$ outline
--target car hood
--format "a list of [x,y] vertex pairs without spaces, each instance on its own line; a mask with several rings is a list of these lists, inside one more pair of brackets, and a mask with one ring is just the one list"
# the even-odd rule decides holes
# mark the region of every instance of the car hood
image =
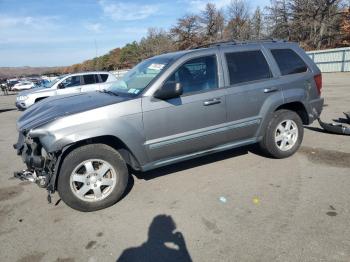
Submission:
[[18,94],[18,96],[26,96],[30,94],[36,93],[40,93],[45,92],[52,90],[53,89],[42,87],[38,87],[40,88],[35,88],[28,90],[23,91]]
[[25,132],[31,129],[38,127],[61,117],[101,107],[112,104],[118,103],[132,99],[131,97],[117,96],[100,92],[91,92],[87,93],[83,93],[51,97],[43,100],[35,104],[25,111],[17,121],[17,129],[21,132]]

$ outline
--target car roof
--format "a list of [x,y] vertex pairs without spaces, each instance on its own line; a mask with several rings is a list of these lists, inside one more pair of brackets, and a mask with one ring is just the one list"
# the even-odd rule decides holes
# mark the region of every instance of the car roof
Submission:
[[163,58],[171,60],[176,59],[188,53],[193,52],[193,50],[182,50],[184,51],[179,51],[167,53],[159,55],[149,58],[149,59],[158,58]]
[[173,60],[175,60],[182,56],[186,54],[200,52],[204,50],[213,49],[219,47],[224,47],[247,46],[247,47],[259,44],[264,45],[264,44],[280,46],[288,46],[297,44],[298,43],[290,42],[285,40],[267,39],[265,40],[256,40],[238,41],[230,40],[232,41],[227,41],[205,44],[194,48],[181,51],[179,51],[167,53],[149,58],[149,59],[156,58],[167,58]]
[[112,74],[106,71],[88,71],[86,72],[81,72],[73,73],[65,75],[66,76],[71,76],[82,75],[97,74]]

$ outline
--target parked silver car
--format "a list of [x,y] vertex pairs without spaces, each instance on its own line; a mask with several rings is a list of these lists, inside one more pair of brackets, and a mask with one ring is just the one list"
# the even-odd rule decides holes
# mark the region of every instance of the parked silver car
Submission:
[[27,171],[15,173],[17,177],[34,181],[52,193],[58,190],[61,199],[72,208],[83,211],[93,211],[113,205],[121,198],[127,186],[129,175],[127,168],[144,171],[200,156],[258,142],[264,152],[275,158],[285,158],[297,152],[303,138],[303,125],[310,125],[322,112],[323,101],[321,97],[322,79],[320,71],[314,63],[297,44],[280,41],[251,42],[216,44],[210,47],[166,54],[148,59],[140,63],[108,90],[94,94],[86,93],[47,99],[25,111],[18,121],[19,138],[15,147],[28,167]]
[[21,92],[17,95],[16,102],[16,107],[20,110],[24,110],[31,106],[35,103],[41,100],[51,96],[71,94],[73,93],[88,92],[105,89],[110,87],[111,82],[118,80],[114,75],[108,72],[87,72],[85,73],[78,73],[66,75],[59,77],[55,80],[47,84],[41,88],[36,88],[26,91]]

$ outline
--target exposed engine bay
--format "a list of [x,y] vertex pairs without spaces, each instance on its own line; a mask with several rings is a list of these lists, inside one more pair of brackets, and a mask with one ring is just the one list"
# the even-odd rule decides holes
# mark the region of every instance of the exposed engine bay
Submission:
[[51,202],[51,194],[55,192],[55,179],[56,175],[55,168],[58,158],[58,155],[49,153],[48,154],[37,138],[33,139],[23,133],[19,133],[19,137],[17,143],[13,145],[17,151],[17,155],[21,156],[24,163],[26,164],[27,168],[26,170],[15,172],[13,175],[21,180],[29,181],[35,183],[40,187],[48,189],[48,201]]

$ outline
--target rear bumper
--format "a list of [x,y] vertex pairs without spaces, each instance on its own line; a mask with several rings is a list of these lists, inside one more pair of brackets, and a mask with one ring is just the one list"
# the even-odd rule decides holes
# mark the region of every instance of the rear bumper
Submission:
[[309,123],[310,124],[316,120],[317,119],[318,119],[321,114],[323,108],[324,102],[324,98],[319,98],[317,99],[316,99],[309,101],[308,111]]

